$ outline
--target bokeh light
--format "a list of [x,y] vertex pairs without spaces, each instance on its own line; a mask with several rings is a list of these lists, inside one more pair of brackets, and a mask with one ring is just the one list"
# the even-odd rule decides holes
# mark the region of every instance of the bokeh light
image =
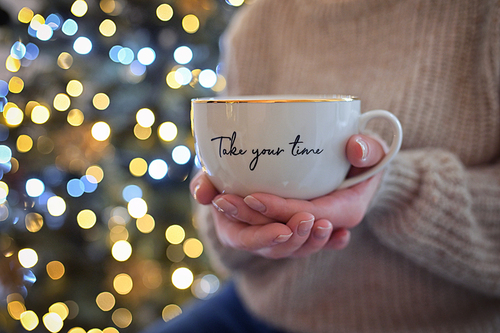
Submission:
[[89,229],[93,227],[96,223],[97,221],[97,217],[95,213],[91,210],[89,209],[85,209],[80,211],[77,215],[77,222],[79,226],[83,229]]
[[173,17],[174,11],[173,13],[173,8],[168,4],[164,3],[164,4],[159,5],[156,10],[156,14],[158,18],[162,21],[168,21]]
[[191,49],[187,46],[180,46],[174,51],[173,56],[175,61],[179,64],[183,65],[187,64],[191,61],[193,57],[193,53]]
[[71,101],[69,96],[63,93],[59,93],[54,97],[53,104],[54,108],[59,111],[64,111],[68,110],[71,104]]
[[162,311],[162,319],[166,322],[176,317],[181,314],[182,314],[182,310],[178,305],[174,304],[170,304],[166,306],[165,306]]
[[69,111],[67,117],[67,122],[72,126],[79,126],[83,124],[85,118],[83,113],[81,110],[77,109],[73,109]]
[[115,242],[112,247],[111,252],[114,259],[120,262],[127,261],[130,257],[132,253],[132,247],[130,243],[128,241],[124,240],[120,240],[116,242]]
[[142,198],[143,193],[141,188],[139,186],[135,185],[128,185],[123,189],[122,194],[122,196],[125,201],[128,202],[133,199],[136,198]]
[[132,175],[136,177],[140,177],[147,173],[148,167],[148,165],[146,161],[142,158],[141,157],[137,157],[137,158],[132,159],[129,164],[129,170]]
[[74,51],[78,53],[78,54],[85,55],[89,53],[92,49],[93,45],[92,46],[92,42],[89,38],[82,36],[80,36],[74,41],[73,46]]
[[190,161],[191,157],[191,152],[189,148],[183,145],[179,145],[174,148],[172,152],[172,158],[174,162],[180,165],[184,165]]
[[186,289],[190,287],[194,280],[194,276],[190,269],[189,269],[185,267],[180,267],[175,270],[172,274],[172,284],[178,289],[182,290]]
[[74,79],[69,81],[66,87],[66,91],[68,95],[72,97],[76,97],[80,96],[83,92],[83,84],[79,81]]
[[116,24],[110,19],[104,19],[99,26],[99,30],[102,35],[106,37],[110,37],[114,35],[116,32]]
[[95,123],[92,127],[91,132],[93,138],[98,141],[104,141],[108,139],[111,133],[111,129],[109,125],[105,122],[104,121],[100,121]]
[[121,295],[125,295],[131,292],[131,291],[133,287],[133,281],[131,277],[127,274],[125,273],[121,273],[116,276],[113,280],[113,286],[116,292]]
[[148,47],[144,47],[139,50],[137,54],[137,58],[140,63],[145,66],[151,65],[155,60],[156,58],[156,54],[154,50],[152,48]]
[[54,333],[59,332],[63,327],[64,323],[62,319],[58,314],[53,312],[50,312],[45,314],[42,318],[43,323],[46,328],[49,332]]
[[30,22],[34,15],[34,13],[31,9],[27,7],[23,7],[18,13],[18,18],[19,22],[27,24],[30,23]]
[[83,0],[76,0],[72,5],[70,11],[71,9],[71,13],[77,17],[82,17],[87,13],[88,9],[88,4]]
[[65,200],[61,197],[57,196],[51,196],[47,201],[47,208],[49,213],[53,216],[60,216],[64,214],[66,210],[66,204]]
[[25,153],[31,150],[33,146],[33,140],[29,135],[21,134],[16,141],[16,147],[17,151],[21,153]]
[[195,238],[188,238],[183,244],[183,250],[186,255],[191,258],[196,258],[200,257],[203,252],[203,245],[201,241]]
[[96,298],[96,303],[99,308],[103,311],[108,311],[112,310],[116,303],[116,300],[113,294],[109,292],[101,292]]
[[154,218],[150,215],[146,214],[142,217],[137,219],[136,222],[136,226],[138,230],[142,233],[146,234],[151,232],[154,230],[155,226],[155,222]]
[[178,133],[178,129],[176,125],[172,122],[163,122],[158,128],[158,134],[161,140],[168,142],[172,141],[176,138]]
[[128,309],[124,308],[119,308],[114,311],[112,315],[112,320],[115,325],[120,328],[125,328],[129,326],[132,322],[133,316],[132,318],[132,314]]
[[185,235],[185,231],[183,227],[179,225],[171,225],[166,229],[165,236],[167,241],[172,244],[180,244],[184,241]]
[[43,226],[43,217],[39,213],[31,212],[32,213],[28,213],[25,217],[25,223],[26,229],[30,232],[34,233],[39,231]]
[[182,20],[182,26],[184,30],[188,33],[192,34],[198,31],[198,30],[200,26],[200,22],[197,16],[193,14],[189,14],[185,16],[184,16]]
[[33,197],[38,197],[44,193],[45,189],[45,184],[40,179],[36,178],[31,178],[26,181],[26,192],[28,196]]
[[31,248],[22,248],[18,253],[18,259],[21,265],[25,268],[30,268],[36,265],[38,261],[38,255],[36,251]]
[[150,177],[156,180],[158,180],[162,179],[167,175],[169,167],[168,166],[167,162],[166,162],[162,159],[156,159],[150,162],[148,169],[148,173]]
[[68,36],[72,36],[76,34],[78,30],[78,26],[77,22],[72,19],[67,19],[63,24],[61,29],[64,34]]
[[136,119],[137,123],[143,127],[150,127],[154,124],[155,120],[155,116],[152,110],[151,110],[147,108],[141,108],[143,109],[138,110],[136,114]]
[[46,271],[49,276],[52,280],[58,280],[62,278],[64,276],[65,272],[65,266],[59,261],[52,261],[46,264]]
[[34,330],[38,325],[39,323],[39,319],[37,315],[34,311],[30,310],[26,311],[25,311],[21,314],[19,319],[21,324],[25,330],[30,331]]
[[108,95],[104,93],[98,93],[96,94],[95,94],[92,100],[92,102],[95,108],[102,111],[108,108],[110,104],[110,99]]
[[148,206],[145,200],[139,197],[135,197],[130,200],[127,205],[127,209],[130,216],[137,219],[143,217],[148,211]]

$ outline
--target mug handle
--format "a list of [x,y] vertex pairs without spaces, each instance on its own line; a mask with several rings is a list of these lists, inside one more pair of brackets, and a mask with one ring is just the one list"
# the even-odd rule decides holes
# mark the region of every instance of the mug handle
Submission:
[[383,159],[377,164],[361,174],[344,180],[337,189],[341,189],[350,187],[371,177],[377,173],[389,163],[399,151],[402,143],[402,138],[403,134],[401,125],[397,117],[388,111],[382,110],[374,110],[361,114],[359,122],[359,132],[362,133],[369,121],[375,118],[382,118],[386,120],[391,124],[393,132],[393,138],[389,150]]

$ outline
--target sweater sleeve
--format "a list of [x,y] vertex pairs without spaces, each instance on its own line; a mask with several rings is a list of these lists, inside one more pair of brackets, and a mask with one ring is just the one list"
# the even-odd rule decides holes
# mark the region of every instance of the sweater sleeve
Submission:
[[386,172],[379,192],[366,217],[366,221],[379,240],[383,243],[433,272],[449,280],[490,295],[500,296],[500,164],[467,169],[456,156],[448,152],[430,148],[426,149],[400,152]]

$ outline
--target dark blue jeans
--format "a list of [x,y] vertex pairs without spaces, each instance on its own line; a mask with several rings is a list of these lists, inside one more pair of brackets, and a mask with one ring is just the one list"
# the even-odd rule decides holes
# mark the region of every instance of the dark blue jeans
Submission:
[[182,314],[167,322],[162,321],[155,324],[150,327],[141,333],[223,333],[227,332],[244,333],[284,333],[252,317],[243,306],[237,294],[233,283],[228,283],[218,294],[208,300],[196,302],[192,306],[187,308]]

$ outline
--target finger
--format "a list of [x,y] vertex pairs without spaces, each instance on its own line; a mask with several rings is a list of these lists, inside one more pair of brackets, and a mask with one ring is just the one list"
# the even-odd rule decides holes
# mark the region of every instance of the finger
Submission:
[[348,141],[346,147],[346,154],[349,161],[354,167],[361,168],[370,167],[377,164],[385,155],[384,147],[379,140],[369,136],[359,134],[351,136]]
[[293,257],[306,257],[318,252],[323,249],[328,242],[332,233],[333,227],[331,223],[328,220],[322,219],[315,222],[309,237],[305,243],[298,250],[294,252]]
[[272,223],[264,225],[254,226],[235,220],[230,219],[224,214],[220,213],[213,208],[215,217],[214,222],[217,234],[222,244],[238,249],[250,251],[255,251],[285,242],[292,236],[293,232],[289,227],[281,223]]
[[324,247],[336,250],[341,250],[347,247],[350,241],[351,235],[350,231],[344,228],[339,228],[341,229],[334,230],[328,242]]
[[380,181],[381,174],[377,174],[367,180],[348,188],[334,191],[327,195],[309,201],[305,200],[287,199],[264,193],[255,193],[244,198],[244,202],[251,208],[273,220],[280,221],[287,221],[295,214],[299,212],[308,212],[314,215],[317,220],[322,219],[326,219],[330,221],[335,228],[343,227],[350,228],[354,226],[360,222],[364,215],[373,195],[377,189]]
[[190,183],[190,189],[191,193],[195,200],[201,204],[205,205],[210,204],[215,196],[219,194],[217,190],[210,181],[207,176],[204,172],[200,171],[195,176]]
[[258,253],[266,257],[275,259],[288,257],[292,255],[306,243],[309,238],[314,222],[314,216],[305,212],[295,214],[286,225],[293,231],[293,235],[285,242],[266,248],[259,250]]
[[212,202],[214,206],[218,211],[226,214],[240,221],[248,223],[253,225],[266,224],[275,221],[250,208],[244,201],[241,197],[235,195],[228,194],[216,196]]

